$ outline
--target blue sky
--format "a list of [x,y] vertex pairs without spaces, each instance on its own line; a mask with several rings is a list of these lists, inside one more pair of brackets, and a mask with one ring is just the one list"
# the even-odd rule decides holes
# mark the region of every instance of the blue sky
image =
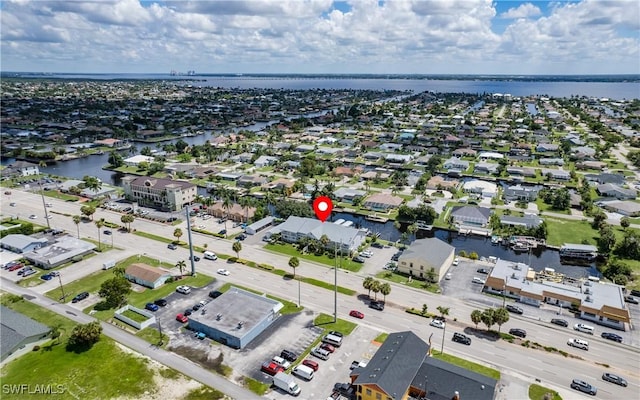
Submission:
[[206,0],[142,1],[138,0],[62,1],[3,0],[0,4],[0,35],[1,66],[2,71],[117,73],[161,73],[192,70],[204,73],[363,73],[406,74],[640,74],[640,2],[632,0],[534,1],[449,0]]

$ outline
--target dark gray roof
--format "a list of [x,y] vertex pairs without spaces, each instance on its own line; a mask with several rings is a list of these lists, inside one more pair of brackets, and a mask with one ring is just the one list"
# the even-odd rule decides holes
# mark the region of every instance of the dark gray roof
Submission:
[[423,341],[413,333],[409,331],[391,333],[369,362],[366,367],[357,369],[358,375],[353,385],[378,385],[389,397],[398,398],[406,392],[428,353],[429,345]]
[[427,399],[432,400],[450,400],[457,390],[461,399],[486,400],[492,400],[494,397],[495,388],[497,381],[494,379],[460,367],[432,357],[427,357],[424,362],[420,367],[412,382],[411,386],[423,391],[426,382],[427,392]]
[[3,357],[27,337],[44,335],[50,331],[48,327],[6,307],[0,305],[0,353]]

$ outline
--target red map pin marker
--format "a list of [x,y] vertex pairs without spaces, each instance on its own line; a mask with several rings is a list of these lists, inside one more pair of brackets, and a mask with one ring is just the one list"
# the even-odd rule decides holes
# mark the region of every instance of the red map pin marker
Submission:
[[320,196],[315,199],[313,205],[314,211],[318,219],[324,222],[328,219],[331,214],[333,206],[332,202],[330,198],[326,196]]

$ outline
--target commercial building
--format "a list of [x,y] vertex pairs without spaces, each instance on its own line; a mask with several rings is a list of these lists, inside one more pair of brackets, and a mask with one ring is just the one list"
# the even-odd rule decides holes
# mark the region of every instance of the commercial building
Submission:
[[630,321],[630,314],[624,299],[622,287],[618,285],[587,280],[583,281],[576,281],[568,279],[555,281],[540,279],[536,279],[535,271],[525,264],[512,262],[498,259],[486,280],[485,291],[495,294],[503,294],[522,303],[538,307],[544,303],[564,308],[575,306],[579,311],[580,318],[602,325],[621,330],[625,330],[627,325]]
[[48,244],[48,240],[45,238],[38,238],[22,234],[10,234],[0,239],[0,246],[4,249],[6,249],[15,253],[26,253],[45,246]]
[[125,271],[125,278],[134,283],[154,289],[162,285],[171,277],[171,273],[165,269],[153,267],[142,263],[133,263]]
[[402,254],[398,260],[398,271],[420,279],[426,279],[428,273],[432,268],[436,274],[435,278],[440,281],[453,261],[455,253],[455,247],[452,246],[437,238],[416,239]]
[[492,400],[495,396],[496,380],[434,358],[430,357],[430,345],[423,341],[411,331],[391,333],[366,366],[354,369],[350,375],[351,381],[357,400],[427,399],[432,400],[447,400],[452,398],[482,400]]
[[57,237],[55,242],[46,246],[24,253],[24,257],[38,267],[45,269],[51,269],[70,261],[75,257],[80,257],[92,253],[96,247],[94,244],[76,238],[68,235]]
[[184,206],[193,202],[197,194],[197,186],[188,182],[142,176],[140,177],[127,176],[122,179],[125,197],[129,200],[138,202],[140,205],[152,207],[168,211],[176,211],[181,210]]
[[264,295],[260,295],[237,288],[233,287],[217,298],[212,300],[199,311],[189,316],[189,328],[195,331],[200,332],[221,343],[237,349],[243,348],[271,325],[280,315],[280,310],[284,307],[282,303],[268,298]]
[[349,254],[356,251],[366,238],[366,231],[354,228],[327,222],[324,223],[316,219],[293,216],[290,216],[285,222],[273,228],[269,231],[269,235],[280,234],[283,241],[290,243],[297,243],[300,239],[305,238],[320,240],[325,234],[329,241],[326,246],[326,250],[336,250],[342,254]]

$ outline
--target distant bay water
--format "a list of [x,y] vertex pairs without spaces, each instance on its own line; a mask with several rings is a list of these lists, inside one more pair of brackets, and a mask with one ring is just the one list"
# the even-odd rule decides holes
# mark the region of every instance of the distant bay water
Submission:
[[374,78],[350,76],[346,77],[295,75],[268,76],[256,75],[239,76],[233,75],[198,75],[192,76],[161,74],[37,74],[3,73],[4,77],[11,76],[29,78],[90,80],[102,81],[133,80],[158,80],[175,81],[181,84],[194,86],[248,89],[254,88],[299,90],[320,89],[387,90],[413,91],[417,93],[427,91],[443,93],[509,94],[513,96],[531,96],[535,95],[557,97],[585,96],[618,100],[640,99],[640,75],[616,76],[580,76],[555,77],[551,76],[539,77],[502,77],[497,76],[472,78],[468,76],[463,79],[449,79],[443,76],[437,79],[393,78],[376,77]]

